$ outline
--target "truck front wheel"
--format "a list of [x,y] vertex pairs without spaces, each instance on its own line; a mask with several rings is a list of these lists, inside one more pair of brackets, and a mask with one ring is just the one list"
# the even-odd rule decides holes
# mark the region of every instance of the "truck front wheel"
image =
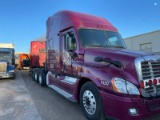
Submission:
[[13,80],[17,79],[16,78],[15,72],[13,76],[11,79]]
[[80,91],[80,104],[85,115],[89,120],[104,120],[104,113],[101,100],[97,87],[91,82],[86,82],[88,83],[85,83],[82,87]]

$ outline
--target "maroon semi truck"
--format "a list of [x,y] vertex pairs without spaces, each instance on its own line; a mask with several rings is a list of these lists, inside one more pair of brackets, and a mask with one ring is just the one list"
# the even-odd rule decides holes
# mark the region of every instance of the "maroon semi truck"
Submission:
[[102,120],[106,118],[126,120],[135,120],[144,118],[160,112],[160,56],[150,53],[126,49],[126,46],[121,36],[116,29],[110,22],[103,18],[82,13],[70,11],[61,11],[48,18],[46,25],[47,29],[46,38],[46,48],[45,46],[46,55],[45,64],[41,67],[32,67],[31,72],[34,80],[39,81],[40,85],[47,85],[68,99],[74,102],[79,102],[86,117],[90,120]]

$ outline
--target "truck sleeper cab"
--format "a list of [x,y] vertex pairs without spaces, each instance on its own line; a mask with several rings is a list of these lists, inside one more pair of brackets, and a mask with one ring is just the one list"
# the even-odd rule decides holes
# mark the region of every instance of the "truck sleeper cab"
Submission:
[[103,18],[82,13],[70,11],[61,11],[48,18],[46,24],[47,30],[46,39],[46,61],[44,69],[39,71],[38,77],[39,83],[42,85],[46,84],[70,100],[75,102],[79,102],[86,117],[90,120],[102,120],[106,118],[129,120],[141,119],[160,112],[159,102],[160,103],[159,91],[160,85],[160,56],[155,54],[126,49],[126,46],[121,36],[113,25],[108,21]]

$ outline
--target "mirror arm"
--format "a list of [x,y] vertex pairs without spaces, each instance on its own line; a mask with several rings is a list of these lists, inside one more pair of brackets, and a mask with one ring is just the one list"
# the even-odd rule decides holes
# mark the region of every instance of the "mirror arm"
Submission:
[[69,53],[72,59],[75,59],[77,57],[77,53],[72,50],[70,50]]

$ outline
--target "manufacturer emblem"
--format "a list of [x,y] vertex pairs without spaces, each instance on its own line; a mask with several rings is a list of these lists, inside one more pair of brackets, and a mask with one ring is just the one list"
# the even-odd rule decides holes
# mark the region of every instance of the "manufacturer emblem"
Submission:
[[107,81],[102,80],[101,83],[102,85],[109,86],[109,82]]

